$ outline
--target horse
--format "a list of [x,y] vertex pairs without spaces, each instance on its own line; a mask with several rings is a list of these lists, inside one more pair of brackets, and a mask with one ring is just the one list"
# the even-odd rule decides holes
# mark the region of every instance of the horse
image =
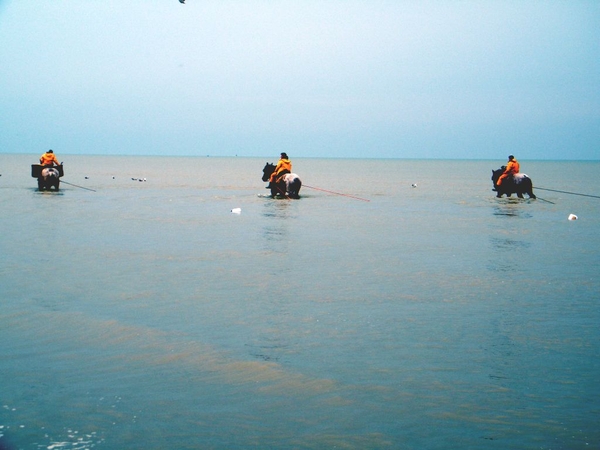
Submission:
[[[271,197],[276,197],[277,195],[297,199],[299,198],[299,193],[302,183],[299,177],[293,173],[287,173],[279,178],[277,182],[270,183]],[[271,174],[275,171],[276,165],[267,162],[263,170],[262,181],[266,182],[269,181]]]
[[60,174],[59,170],[53,167],[46,167],[41,170],[40,176],[39,174],[38,179],[38,187],[39,191],[50,190],[53,186],[57,192],[58,191],[60,182]]
[[502,166],[499,170],[492,170],[492,175],[491,179],[493,182],[494,188],[493,190],[497,193],[496,197],[500,198],[504,193],[509,197],[515,192],[519,198],[524,198],[522,194],[527,194],[529,198],[536,199],[536,197],[533,193],[533,184],[531,179],[525,173],[518,173],[508,177],[503,180],[500,186],[496,185],[498,180],[506,168],[506,166]]

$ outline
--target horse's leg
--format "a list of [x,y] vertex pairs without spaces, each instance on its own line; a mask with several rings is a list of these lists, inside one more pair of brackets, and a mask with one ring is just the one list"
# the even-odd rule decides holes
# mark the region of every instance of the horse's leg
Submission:
[[285,182],[281,181],[276,184],[276,193],[281,196],[284,197],[286,196],[286,186]]
[[270,183],[271,189],[271,197],[274,198],[275,198],[280,194],[281,190],[281,189],[278,182],[273,181]]
[[518,199],[519,198],[523,199],[524,198],[523,193],[519,191],[520,192],[517,192]]
[[290,196],[294,198],[294,199],[298,199],[299,197],[299,184],[296,179],[293,183],[292,188],[291,186]]

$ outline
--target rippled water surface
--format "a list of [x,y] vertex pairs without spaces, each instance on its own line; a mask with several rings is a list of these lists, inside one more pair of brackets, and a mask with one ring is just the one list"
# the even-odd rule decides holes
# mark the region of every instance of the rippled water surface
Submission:
[[[38,155],[0,155],[0,251],[0,343],[0,443],[9,449],[322,448],[498,448],[572,449],[600,447],[600,308],[599,250],[600,199],[539,189],[537,200],[493,197],[490,175],[503,161],[450,161],[294,159],[294,170],[304,182],[300,200],[268,200],[261,178],[264,158],[213,158],[62,156],[66,171],[59,193],[38,193],[29,168]],[[520,162],[537,187],[600,196],[600,162]]]

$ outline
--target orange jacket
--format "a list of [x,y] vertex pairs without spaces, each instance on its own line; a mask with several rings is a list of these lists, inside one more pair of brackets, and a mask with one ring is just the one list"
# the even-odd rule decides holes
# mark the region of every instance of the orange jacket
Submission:
[[520,166],[517,160],[515,159],[511,159],[513,160],[508,161],[504,174],[511,175],[517,174],[520,170]]
[[287,170],[287,172],[291,173],[292,169],[292,164],[290,160],[288,159],[280,159],[277,164],[275,170],[271,176],[269,181],[272,181],[276,179],[282,171]]
[[45,166],[46,165],[53,165],[53,163],[56,163],[56,165],[60,165],[59,161],[53,153],[51,153],[45,152],[40,158],[40,164]]

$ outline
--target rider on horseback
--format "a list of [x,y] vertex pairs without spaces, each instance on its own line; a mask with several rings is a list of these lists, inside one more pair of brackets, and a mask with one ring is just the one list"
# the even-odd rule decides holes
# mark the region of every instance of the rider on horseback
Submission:
[[520,172],[520,166],[518,162],[513,155],[509,155],[507,165],[504,171],[497,181],[497,186],[500,186],[503,180]]
[[274,171],[271,175],[269,180],[270,182],[267,188],[271,188],[271,184],[280,182],[282,177],[286,174],[291,173],[292,169],[292,164],[285,152],[280,153],[280,159],[278,162]]
[[43,166],[48,166],[52,167],[55,163],[58,167],[59,166],[61,165],[58,160],[56,156],[51,149],[46,152],[40,157],[40,164]]

